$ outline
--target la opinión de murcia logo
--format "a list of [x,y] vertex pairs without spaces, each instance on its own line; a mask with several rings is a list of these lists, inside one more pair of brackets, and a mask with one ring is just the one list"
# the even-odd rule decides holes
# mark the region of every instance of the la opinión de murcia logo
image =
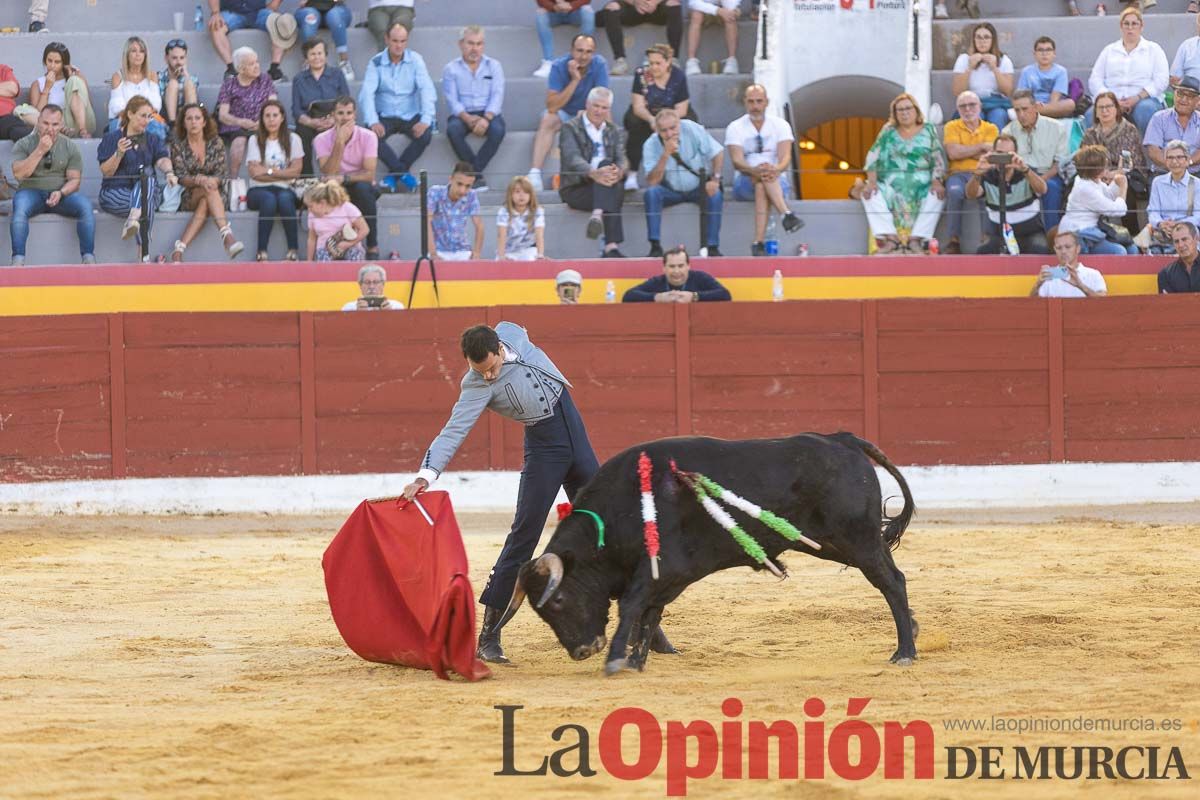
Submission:
[[[887,721],[875,725],[860,718],[871,698],[849,698],[844,709],[848,718],[831,726],[823,718],[828,707],[820,698],[808,698],[802,706],[806,719],[799,724],[789,720],[766,721],[742,718],[744,704],[737,698],[727,698],[721,705],[722,720],[660,721],[652,712],[640,707],[621,707],[609,713],[601,723],[594,751],[591,730],[578,723],[565,723],[554,728],[549,737],[561,746],[549,753],[533,751],[527,730],[522,728],[524,746],[518,747],[517,713],[523,705],[496,705],[502,724],[502,765],[493,775],[519,777],[546,776],[590,778],[598,774],[592,759],[598,755],[600,769],[617,780],[644,781],[665,764],[666,796],[687,796],[689,781],[718,777],[723,780],[754,779],[804,780],[841,779],[855,782],[880,774],[888,780],[934,780],[935,740],[933,727],[925,720]],[[1179,748],[1142,744],[1117,748],[1097,746],[944,747],[947,763],[944,779],[1089,780],[1191,779]]]

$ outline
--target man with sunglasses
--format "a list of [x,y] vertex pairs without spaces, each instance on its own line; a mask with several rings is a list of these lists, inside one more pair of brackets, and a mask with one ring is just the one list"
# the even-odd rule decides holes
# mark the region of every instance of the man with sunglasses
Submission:
[[81,152],[75,142],[61,134],[64,117],[62,107],[48,103],[40,112],[36,130],[13,145],[12,171],[20,186],[14,197],[10,227],[13,266],[24,266],[30,219],[40,214],[51,213],[76,219],[81,257],[83,264],[94,264],[94,238],[95,220],[91,203],[79,190],[83,165]]
[[166,66],[158,72],[159,92],[163,102],[162,111],[167,124],[168,131],[174,131],[178,109],[190,104],[198,103],[198,78],[190,74],[188,67],[188,44],[183,38],[174,38],[167,42],[164,51]]

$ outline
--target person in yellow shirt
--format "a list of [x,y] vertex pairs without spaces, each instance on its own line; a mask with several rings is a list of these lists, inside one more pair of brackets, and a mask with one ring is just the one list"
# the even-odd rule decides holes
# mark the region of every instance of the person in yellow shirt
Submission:
[[[960,237],[967,199],[965,189],[980,158],[989,153],[999,131],[995,125],[981,118],[982,105],[979,96],[968,89],[957,96],[956,105],[959,118],[952,120],[944,125],[943,140],[949,161],[948,176],[946,183],[946,242],[940,250],[945,254],[958,254],[962,252]],[[984,206],[972,200],[977,205],[983,229]]]

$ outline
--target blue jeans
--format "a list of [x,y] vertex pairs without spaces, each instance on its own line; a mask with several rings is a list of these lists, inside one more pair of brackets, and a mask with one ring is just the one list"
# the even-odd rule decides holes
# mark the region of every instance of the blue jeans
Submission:
[[553,41],[551,29],[558,26],[567,25],[579,25],[581,34],[593,35],[595,28],[595,11],[586,5],[576,10],[568,13],[550,12],[538,8],[535,17],[537,31],[542,50],[542,60],[551,60],[553,56]]
[[247,208],[258,212],[257,252],[267,252],[272,230],[277,218],[280,222],[284,230],[288,250],[295,251],[299,249],[297,204],[296,194],[290,189],[280,186],[265,187],[257,186],[249,189],[247,196]]
[[94,254],[94,242],[95,220],[91,203],[87,197],[77,192],[62,198],[56,206],[49,206],[45,203],[51,192],[33,189],[21,189],[14,195],[12,206],[12,214],[10,230],[13,256],[25,256],[29,231],[29,219],[40,214],[50,213],[77,219],[76,229],[79,241],[81,256]]
[[337,53],[344,53],[348,51],[348,38],[347,31],[351,24],[353,16],[351,11],[343,4],[338,4],[323,14],[314,8],[300,8],[295,10],[294,15],[298,24],[299,41],[303,43],[314,37],[322,24],[330,31]]
[[[432,140],[433,126],[428,127],[422,136],[413,139],[411,131],[414,125],[420,122],[419,115],[407,120],[391,117],[380,117],[379,121],[386,131],[378,144],[378,155],[387,167],[389,175],[398,175],[406,173],[429,145]],[[410,137],[410,142],[399,156],[386,141],[387,137],[397,133]]]
[[1041,199],[1043,221],[1045,228],[1049,230],[1057,225],[1063,216],[1063,197],[1065,190],[1065,184],[1061,176],[1057,175],[1045,180],[1048,189]]
[[[465,123],[457,116],[452,116],[447,120],[446,134],[457,157],[461,160],[471,163],[476,172],[481,173],[496,153],[505,135],[506,127],[502,115],[496,115],[491,121],[478,153],[474,152],[467,141],[469,131]],[[470,114],[483,115],[483,110],[467,110]]]
[[[1137,126],[1139,133],[1144,136],[1152,115],[1165,108],[1164,104],[1153,96],[1139,101],[1135,106],[1131,113],[1124,114]],[[1084,123],[1085,129],[1094,126],[1094,107],[1088,110],[1084,117]]]
[[1137,254],[1136,245],[1124,246],[1108,240],[1103,232],[1096,226],[1077,230],[1076,233],[1080,242],[1081,252],[1085,254],[1099,254],[1116,255]]
[[[754,184],[750,177],[740,172],[735,175],[732,186],[734,200],[745,202],[754,201],[755,197]],[[778,178],[785,198],[791,195],[790,176],[790,169],[779,174]]]
[[[964,208],[967,201],[965,194],[965,188],[974,173],[968,172],[958,172],[950,174],[945,182],[946,194],[946,203],[944,211],[946,218],[945,234],[947,239],[955,239],[960,238],[963,218],[965,213]],[[986,230],[986,220],[984,204],[981,199],[971,201],[976,205],[980,220],[981,231]]]
[[695,203],[701,207],[701,214],[706,217],[705,232],[705,246],[719,247],[719,240],[723,203],[723,192],[719,191],[710,198],[702,186],[685,193],[678,192],[659,184],[645,190],[644,200],[647,223],[648,240],[661,241],[662,209],[686,202]]
[[229,32],[247,28],[256,28],[262,30],[267,30],[267,19],[272,12],[264,7],[255,14],[243,14],[227,11],[219,12],[228,27]]

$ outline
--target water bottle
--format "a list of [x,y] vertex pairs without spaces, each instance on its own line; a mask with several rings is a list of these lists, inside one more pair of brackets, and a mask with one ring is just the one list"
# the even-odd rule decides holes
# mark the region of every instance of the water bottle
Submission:
[[779,255],[779,246],[777,232],[777,223],[774,215],[770,215],[764,238],[764,250],[767,255]]
[[614,282],[610,280],[606,283],[605,298],[605,302],[611,304],[616,302],[616,291]]
[[1020,253],[1018,244],[1012,226],[1006,222],[1003,227],[1003,236],[1006,247],[1010,255],[1017,255]]
[[195,7],[194,18],[194,29],[197,31],[203,31],[205,28],[205,20],[203,11],[201,5],[197,4]]
[[772,299],[776,302],[784,301],[784,289],[782,272],[777,268],[774,272],[772,282]]

